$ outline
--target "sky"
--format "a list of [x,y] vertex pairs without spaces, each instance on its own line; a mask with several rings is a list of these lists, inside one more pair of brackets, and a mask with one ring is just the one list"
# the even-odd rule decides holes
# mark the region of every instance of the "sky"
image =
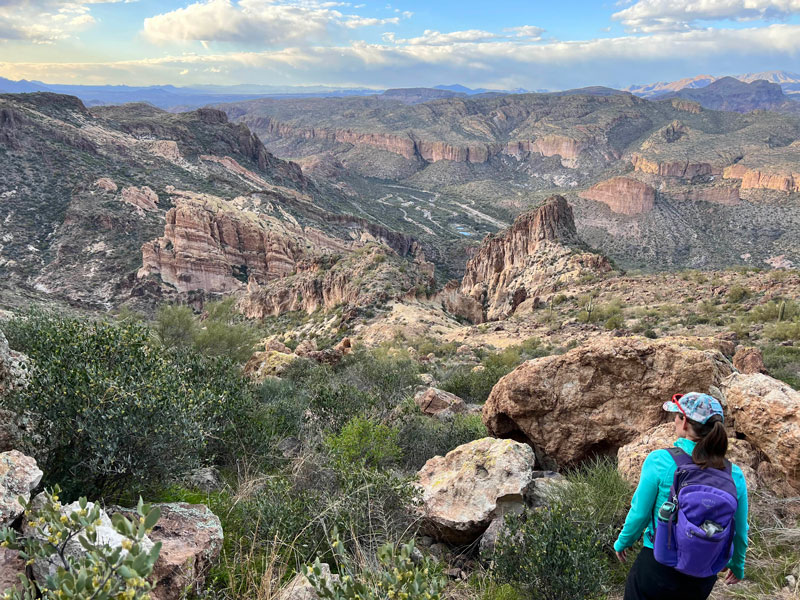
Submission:
[[379,88],[428,86],[457,83],[474,88],[552,90],[598,85],[621,88],[634,84],[667,81],[703,74],[720,75],[773,70],[800,71],[800,0],[629,0],[602,2],[583,0],[394,0],[390,2],[293,0],[0,0],[0,77],[69,84],[190,85],[210,84],[311,85]]

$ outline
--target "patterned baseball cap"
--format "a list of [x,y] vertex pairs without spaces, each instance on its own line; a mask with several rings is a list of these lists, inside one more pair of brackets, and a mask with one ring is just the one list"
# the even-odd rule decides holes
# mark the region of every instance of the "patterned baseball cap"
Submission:
[[695,392],[691,392],[684,394],[674,394],[672,401],[668,401],[663,404],[663,409],[670,412],[680,413],[692,420],[704,424],[714,415],[718,415],[724,419],[723,409],[721,404],[718,400],[707,394]]

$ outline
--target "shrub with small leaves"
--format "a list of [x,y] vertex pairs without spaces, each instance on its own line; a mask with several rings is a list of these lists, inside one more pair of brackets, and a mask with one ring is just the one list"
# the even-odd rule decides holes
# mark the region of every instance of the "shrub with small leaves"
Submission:
[[[45,492],[45,499],[41,507],[34,509],[33,502],[26,503],[20,498],[31,533],[23,537],[7,527],[0,530],[0,546],[18,550],[22,558],[30,564],[41,561],[48,565],[50,573],[44,581],[34,581],[20,574],[21,585],[4,591],[3,600],[32,600],[39,597],[48,600],[148,600],[153,585],[147,580],[160,553],[161,543],[155,543],[148,549],[144,545],[145,538],[160,518],[160,509],[144,505],[140,497],[136,511],[139,516],[138,523],[130,521],[120,514],[115,514],[112,520],[113,528],[124,538],[120,547],[113,548],[99,540],[96,528],[101,523],[99,503],[90,504],[85,497],[80,498],[77,509],[65,515],[58,496],[60,489],[56,486],[53,492]],[[83,549],[82,553],[69,552],[68,547],[77,541]]]
[[525,597],[534,600],[586,600],[599,598],[602,594],[602,584],[607,567],[601,544],[592,525],[584,521],[565,506],[557,503],[549,507],[529,510],[520,515],[508,514],[505,518],[505,529],[498,539],[495,554],[495,568],[499,580],[511,583],[526,593]]
[[305,567],[305,575],[321,599],[333,600],[439,600],[447,582],[431,559],[423,557],[415,561],[412,557],[415,549],[413,541],[398,547],[390,543],[380,547],[377,554],[380,567],[377,571],[357,569],[346,553],[344,546],[334,530],[332,549],[339,565],[340,579],[327,578],[323,576],[322,568],[318,558],[313,565]]

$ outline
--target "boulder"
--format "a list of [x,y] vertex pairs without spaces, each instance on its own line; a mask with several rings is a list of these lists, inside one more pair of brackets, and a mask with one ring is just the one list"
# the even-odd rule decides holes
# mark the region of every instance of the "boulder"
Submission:
[[299,343],[295,349],[295,355],[302,357],[306,357],[309,353],[317,351],[317,345],[315,341],[311,339],[306,339]]
[[349,337],[345,337],[333,347],[333,350],[338,352],[343,355],[350,354],[353,350],[352,339]]
[[40,483],[43,473],[37,466],[35,459],[27,456],[16,450],[0,453],[0,526],[8,525],[23,513],[23,509],[18,500],[21,495],[26,501],[30,499],[30,493]]
[[23,429],[20,425],[21,418],[12,411],[4,409],[0,409],[0,452],[5,452],[20,447],[23,437]]
[[[106,544],[112,548],[120,548],[125,538],[114,529],[108,513],[101,508],[99,515],[100,524],[96,526],[97,544]],[[62,563],[57,554],[53,554],[49,559],[37,558],[31,567],[35,579],[39,582],[46,581],[47,576],[55,574],[56,570]],[[79,541],[79,537],[74,537],[66,543],[64,554],[66,559],[77,559],[85,554],[85,550]],[[29,526],[27,521],[23,520],[22,527],[23,534],[28,537],[35,536],[42,540],[47,539],[37,532],[36,528]],[[78,501],[60,507],[61,515],[67,516],[80,509]],[[46,501],[45,493],[39,493],[32,502],[33,511],[40,509]],[[146,535],[140,545],[144,550],[148,551],[153,548],[153,543]],[[87,512],[94,508],[95,503],[89,502],[86,507]]]
[[752,374],[757,373],[768,374],[764,362],[762,353],[759,349],[752,347],[739,347],[736,352],[733,358],[733,365],[738,371],[744,374]]
[[25,573],[26,567],[26,561],[20,556],[18,551],[5,548],[0,548],[0,593],[15,586],[19,589],[20,585],[19,575]]
[[[642,465],[648,454],[653,451],[672,447],[676,438],[673,421],[658,426],[646,432],[630,443],[620,448],[617,455],[618,461],[618,470],[623,478],[637,486],[640,477]],[[730,438],[727,458],[741,468],[747,482],[749,490],[757,489],[758,481],[756,470],[758,463],[758,453],[749,442],[745,440]]]
[[[298,573],[285,588],[278,593],[276,600],[318,600],[319,596],[314,588],[308,580],[302,573]],[[320,566],[323,578],[332,581],[339,581],[339,575],[331,574],[329,565],[321,562]]]
[[273,350],[268,350],[264,352],[255,352],[248,361],[244,368],[244,374],[259,383],[260,383],[271,377],[279,376],[297,356],[293,354],[287,354]]
[[445,411],[452,413],[461,413],[466,412],[466,405],[463,399],[449,392],[434,387],[430,387],[419,391],[415,396],[414,400],[416,404],[424,414],[435,416]]
[[422,505],[420,509],[425,532],[440,540],[455,544],[467,544],[476,540],[486,529],[493,519],[508,512],[521,510],[524,506],[524,500],[534,478],[535,455],[530,447],[512,440],[500,440],[492,438],[483,438],[458,447],[443,457],[439,456],[430,459],[418,473],[419,484],[422,494]]
[[483,409],[483,419],[491,435],[526,442],[533,445],[542,466],[549,468],[571,466],[595,455],[614,455],[620,448],[663,421],[662,403],[678,392],[697,391],[719,396],[720,382],[732,372],[732,365],[719,350],[703,350],[683,345],[668,338],[657,340],[636,337],[620,338],[602,336],[565,354],[529,360],[501,379],[494,387]]
[[223,484],[219,472],[214,466],[209,467],[203,467],[195,469],[188,473],[185,479],[185,483],[189,486],[206,493],[217,491],[223,488]]
[[780,470],[791,487],[800,491],[800,393],[787,384],[763,374],[734,374],[725,381],[724,390],[728,408],[734,419],[734,428],[764,454],[771,463]]
[[11,350],[5,337],[2,331],[0,331],[0,397],[14,390],[25,386],[27,380],[26,375],[27,357],[21,353]]
[[286,354],[292,354],[292,350],[287,346],[285,344],[274,338],[265,341],[265,351],[274,351]]

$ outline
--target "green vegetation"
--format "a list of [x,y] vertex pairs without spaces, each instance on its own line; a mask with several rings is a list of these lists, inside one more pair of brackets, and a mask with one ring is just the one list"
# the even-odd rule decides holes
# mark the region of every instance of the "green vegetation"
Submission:
[[[97,526],[100,521],[100,505],[96,503],[88,504],[86,497],[81,497],[71,512],[66,512],[58,497],[60,490],[57,485],[52,492],[46,491],[41,506],[34,508],[32,503],[23,503],[24,516],[32,533],[19,537],[13,529],[6,527],[0,530],[1,547],[19,550],[21,558],[30,562],[40,561],[46,564],[52,562],[56,567],[44,582],[37,583],[26,576],[21,576],[21,585],[6,591],[3,598],[10,600],[28,600],[39,597],[49,600],[61,600],[65,598],[100,600],[124,599],[129,600],[146,600],[153,586],[147,580],[160,553],[161,542],[148,547],[143,544],[146,534],[150,533],[160,517],[160,510],[144,504],[140,497],[136,512],[140,520],[135,524],[120,514],[115,514],[112,523],[114,530],[124,538],[121,546],[113,549],[98,538]],[[66,550],[68,544],[77,539],[86,552],[80,556]]]

